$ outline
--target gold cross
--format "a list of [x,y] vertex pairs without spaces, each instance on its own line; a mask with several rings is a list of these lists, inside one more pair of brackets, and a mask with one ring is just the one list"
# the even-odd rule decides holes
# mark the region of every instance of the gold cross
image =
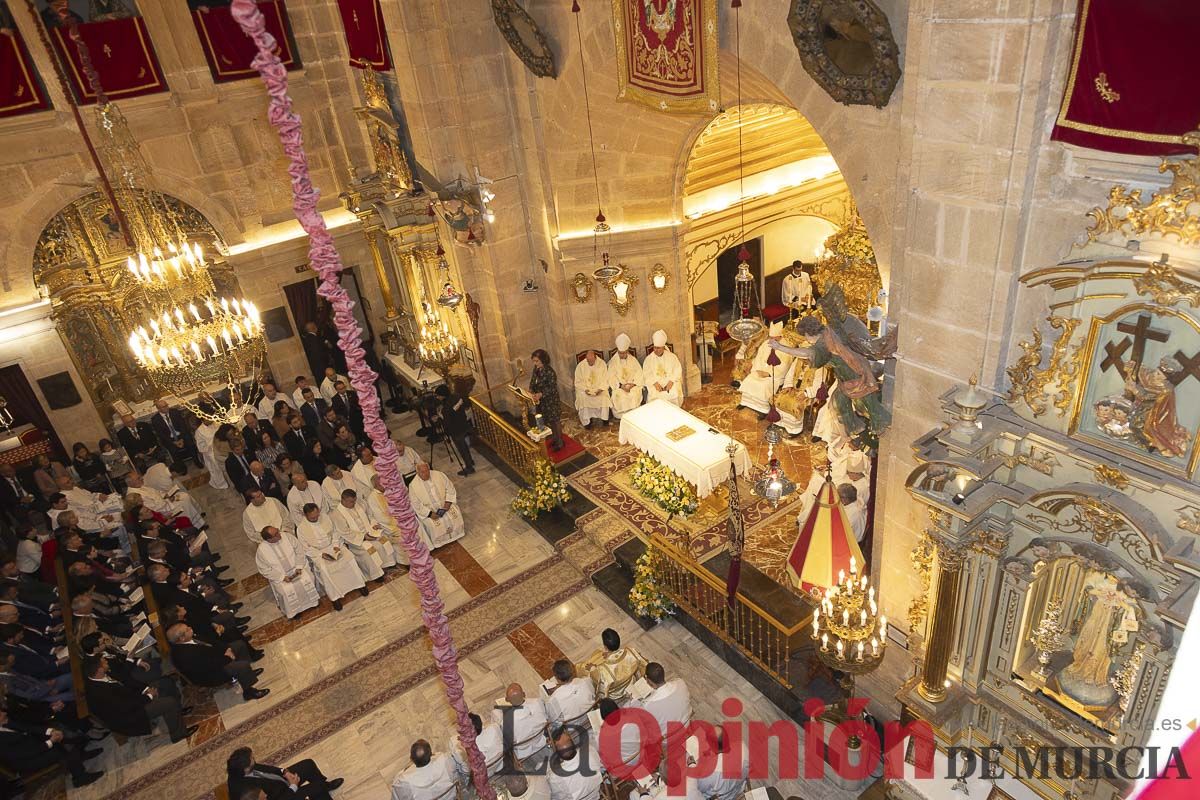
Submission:
[[105,55],[110,58],[112,57],[112,51],[110,46],[106,42],[102,49]]

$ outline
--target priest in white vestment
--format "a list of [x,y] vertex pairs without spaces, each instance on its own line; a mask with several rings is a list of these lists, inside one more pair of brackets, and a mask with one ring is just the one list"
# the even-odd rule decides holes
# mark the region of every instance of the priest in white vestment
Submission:
[[[387,504],[387,499],[383,492],[380,478],[376,475],[372,480],[371,488],[360,500],[372,526],[380,531],[384,539],[391,545],[397,565],[410,566],[410,560],[401,540],[401,531]],[[418,534],[424,536],[424,530],[418,525]]]
[[161,462],[156,462],[147,467],[143,475],[145,485],[165,493],[169,493],[175,490],[181,490],[170,470],[166,464]]
[[426,462],[416,448],[408,447],[402,440],[394,440],[397,455],[396,466],[397,470],[403,478],[406,485],[411,483],[416,474],[418,465]]
[[443,546],[460,538],[466,533],[462,515],[456,502],[456,492],[453,485],[444,473],[430,469],[423,461],[417,468],[417,476],[409,486],[410,501],[427,536],[431,550]]
[[374,464],[376,457],[371,447],[365,445],[359,449],[360,458],[351,467],[351,475],[364,490],[369,490],[373,484],[373,480],[376,475],[376,468]]
[[273,526],[265,526],[261,533],[255,560],[258,571],[268,581],[276,602],[285,617],[293,619],[302,612],[318,605],[319,596],[314,577],[307,563],[305,548],[293,534],[284,532]]
[[659,399],[664,399],[678,406],[682,404],[683,397],[682,384],[683,374],[681,364],[677,356],[666,347],[667,339],[666,332],[660,329],[653,334],[653,349],[646,356],[642,364],[643,382],[647,390],[647,403]]
[[348,489],[358,492],[362,491],[362,486],[353,478],[351,474],[342,470],[335,464],[326,465],[326,477],[322,483],[322,488],[326,495],[329,508],[334,510],[340,504],[344,492]]
[[295,534],[295,522],[287,508],[278,499],[266,496],[260,489],[253,488],[246,491],[247,504],[243,512],[243,529],[246,536],[251,542],[262,542],[261,531],[267,527],[274,527],[287,534]]
[[781,289],[781,300],[782,304],[792,309],[799,310],[807,309],[812,303],[812,285],[811,276],[804,271],[802,262],[797,260],[792,263],[791,272],[783,278]]
[[215,453],[215,439],[220,427],[214,422],[205,420],[198,427],[195,432],[196,449],[209,473],[209,485],[217,489],[228,489],[229,485],[223,465]]
[[[306,376],[297,376],[294,389],[292,394],[292,398],[294,402],[293,408],[298,410],[302,408],[305,402],[302,391],[306,388],[312,389],[313,388]],[[319,387],[314,391],[319,391]]]
[[[765,415],[768,411],[775,393],[781,388],[795,357],[780,351],[773,351],[770,343],[779,341],[783,334],[783,323],[778,321],[770,325],[767,340],[760,344],[754,356],[750,370],[740,382],[741,399],[739,404]],[[767,362],[772,352],[776,352],[776,357],[780,364],[773,366]]]
[[609,394],[608,369],[606,363],[598,357],[596,351],[588,349],[584,359],[577,364],[575,372],[575,405],[581,424],[590,429],[593,418],[608,424],[611,405]]
[[258,416],[262,419],[269,421],[274,417],[276,403],[282,401],[294,411],[298,410],[293,398],[285,393],[278,392],[275,384],[268,381],[263,383],[263,396],[257,404]]
[[303,546],[322,591],[331,599],[335,610],[342,610],[341,598],[357,589],[365,597],[369,591],[356,561],[330,519],[323,515],[320,507],[314,503],[309,503],[303,508],[304,516],[303,521],[297,524],[297,537]]
[[304,473],[299,472],[293,474],[293,485],[287,496],[287,507],[297,527],[304,521],[305,515],[303,510],[306,505],[311,503],[317,505],[323,514],[327,514],[331,509],[328,499],[322,487],[312,481],[308,480]]
[[135,491],[141,496],[143,505],[169,518],[180,515],[189,519],[195,528],[204,525],[203,512],[188,493],[176,488],[168,492],[164,492],[146,484],[143,476],[132,471],[126,478],[127,491]]
[[332,367],[327,367],[323,378],[320,385],[320,396],[329,404],[337,394],[336,383],[341,380],[348,388],[350,384],[348,377],[336,373],[336,370]]
[[643,375],[641,365],[629,349],[631,342],[628,336],[623,333],[616,337],[617,352],[609,361],[607,367],[608,380],[611,391],[611,405],[613,416],[619,419],[623,414],[640,406],[643,398]]
[[[95,493],[77,486],[69,475],[60,475],[56,481],[59,492],[63,495],[66,502],[65,510],[73,511],[76,515],[78,525],[81,530],[89,532],[98,531],[111,531],[111,535],[115,536],[120,544],[121,549],[128,553],[130,549],[127,532],[121,521],[123,506],[122,498],[115,493],[106,495]],[[52,514],[51,525],[57,524],[56,520]]]
[[867,520],[867,512],[866,505],[859,496],[854,485],[849,483],[844,483],[837,486],[838,497],[844,511],[847,521],[851,528],[857,542],[861,543],[865,535]]
[[368,518],[364,509],[358,506],[357,492],[347,488],[330,515],[336,529],[355,558],[365,579],[369,581],[379,580],[383,577],[384,569],[395,565],[395,560],[390,543],[383,541],[382,531],[374,527]]
[[822,440],[831,448],[836,448],[846,441],[849,437],[836,412],[835,405],[832,401],[832,395],[836,390],[839,383],[835,380],[828,389],[827,399],[817,413],[813,431],[813,437]]
[[862,449],[856,447],[849,439],[829,453],[833,469],[833,481],[838,485],[845,483],[851,484],[856,488],[859,501],[865,505],[870,500],[870,479],[871,465],[869,457]]

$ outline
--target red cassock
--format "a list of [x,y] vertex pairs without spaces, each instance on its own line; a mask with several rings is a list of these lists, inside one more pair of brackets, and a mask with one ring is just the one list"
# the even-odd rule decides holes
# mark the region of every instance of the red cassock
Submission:
[[796,586],[806,592],[817,590],[822,592],[836,584],[839,571],[850,574],[850,562],[853,557],[860,570],[865,561],[831,480],[826,480],[819,491],[806,519],[799,529],[799,535],[788,556],[787,571]]

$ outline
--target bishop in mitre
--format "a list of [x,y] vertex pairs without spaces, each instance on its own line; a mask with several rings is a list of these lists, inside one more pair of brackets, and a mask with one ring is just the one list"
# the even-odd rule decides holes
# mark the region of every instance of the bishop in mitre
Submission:
[[578,665],[577,673],[591,678],[595,688],[596,700],[607,698],[621,704],[629,698],[629,689],[644,673],[648,662],[633,646],[623,646],[618,632],[610,628],[602,631],[601,638],[602,648],[598,649],[585,661]]
[[266,496],[259,488],[250,488],[245,493],[245,497],[248,502],[243,512],[243,529],[246,536],[251,542],[258,543],[262,541],[262,530],[267,527],[274,527],[285,533],[295,535],[295,522],[289,511],[278,499]]
[[384,540],[382,530],[371,522],[364,508],[359,505],[358,494],[354,489],[346,489],[331,514],[335,527],[354,556],[364,577],[369,581],[382,579],[385,570],[395,566],[394,552],[390,543]]
[[293,534],[268,524],[260,532],[261,541],[256,551],[255,562],[259,573],[267,579],[276,602],[285,617],[293,619],[302,612],[318,605],[320,597],[312,571],[308,564],[304,547]]
[[682,384],[683,373],[681,364],[677,356],[667,348],[667,334],[661,329],[654,332],[652,340],[653,348],[646,356],[642,364],[643,382],[647,389],[647,403],[658,399],[664,399],[678,406],[682,404],[683,397]]
[[857,441],[846,439],[839,447],[831,449],[829,455],[833,470],[833,479],[836,485],[848,483],[855,487],[860,501],[866,504],[870,498],[870,485],[871,463],[869,458]]
[[577,365],[575,372],[575,405],[581,424],[586,428],[592,428],[592,420],[599,420],[608,426],[611,407],[607,364],[599,358],[595,350],[588,349],[584,358]]
[[369,591],[356,561],[330,519],[322,514],[321,507],[314,503],[307,503],[303,509],[304,520],[297,524],[297,537],[302,545],[323,592],[332,600],[334,610],[342,610],[341,598],[358,589],[365,598]]
[[[361,500],[373,529],[379,530],[384,540],[391,545],[397,566],[410,566],[408,554],[401,541],[401,532],[398,524],[388,508],[387,499],[383,492],[381,480],[377,474],[371,480],[370,488]],[[423,529],[418,528],[418,533],[423,535]]]
[[798,260],[794,260],[791,266],[791,272],[783,278],[781,289],[781,300],[782,304],[793,310],[800,311],[807,310],[812,304],[813,296],[811,276],[804,269],[804,264]]
[[435,549],[460,538],[466,533],[462,515],[456,502],[456,492],[453,485],[444,473],[430,469],[428,464],[422,463],[417,466],[417,476],[409,486],[410,501],[427,536],[430,549]]
[[303,472],[293,473],[293,484],[287,496],[287,506],[294,522],[298,526],[304,521],[305,517],[304,509],[307,504],[317,505],[323,514],[327,514],[331,509],[328,499],[322,487],[312,481],[309,481]]
[[615,344],[618,352],[609,360],[607,367],[608,380],[611,391],[611,405],[613,416],[618,419],[625,413],[642,405],[643,391],[643,375],[641,365],[629,349],[631,341],[628,335],[621,333],[616,337]]
[[768,333],[768,337],[756,350],[750,369],[740,383],[741,399],[739,404],[759,413],[760,418],[768,412],[774,396],[783,384],[795,357],[786,353],[773,351],[770,342],[781,340],[785,328],[781,320],[771,324]]

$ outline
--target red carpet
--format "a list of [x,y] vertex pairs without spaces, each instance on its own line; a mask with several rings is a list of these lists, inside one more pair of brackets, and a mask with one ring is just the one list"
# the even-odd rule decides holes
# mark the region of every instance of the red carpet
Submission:
[[556,465],[561,464],[582,453],[585,449],[579,442],[565,433],[562,436],[564,445],[560,450],[556,451],[552,450],[549,445],[550,439],[547,439],[544,444],[547,456],[552,463]]

